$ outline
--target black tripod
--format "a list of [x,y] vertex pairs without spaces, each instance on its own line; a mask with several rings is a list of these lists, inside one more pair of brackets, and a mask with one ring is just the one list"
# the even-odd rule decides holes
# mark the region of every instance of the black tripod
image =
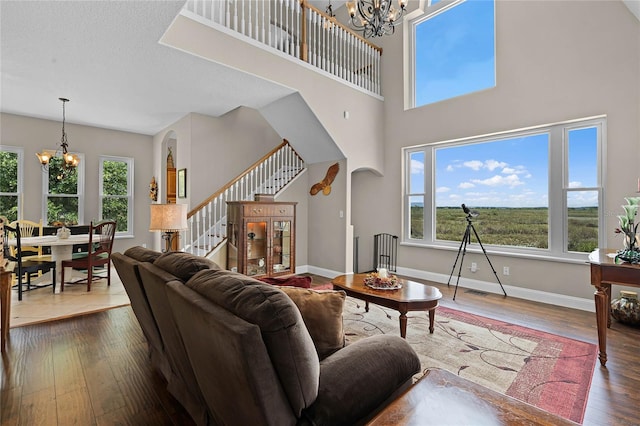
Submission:
[[[447,285],[449,286],[452,277],[457,263],[461,253],[462,255],[460,262],[457,279],[456,286],[454,293],[453,300],[455,300],[464,259],[465,253],[466,255],[467,244],[471,242],[471,232],[472,230],[499,284],[506,298],[506,292],[500,281],[496,272],[478,235],[472,222],[473,215],[469,212],[466,217],[467,222],[467,226],[458,251]],[[464,210],[464,203],[463,208]]]

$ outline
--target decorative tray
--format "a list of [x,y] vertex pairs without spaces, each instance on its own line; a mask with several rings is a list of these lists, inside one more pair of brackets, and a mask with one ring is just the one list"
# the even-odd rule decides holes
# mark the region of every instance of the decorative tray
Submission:
[[402,288],[402,284],[398,280],[396,276],[392,275],[384,278],[380,278],[377,273],[371,273],[366,276],[363,281],[366,286],[373,289],[380,290],[396,290]]

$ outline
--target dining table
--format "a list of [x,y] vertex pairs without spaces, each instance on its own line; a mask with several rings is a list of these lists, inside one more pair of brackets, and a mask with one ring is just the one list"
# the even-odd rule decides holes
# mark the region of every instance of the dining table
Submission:
[[[83,234],[71,235],[67,238],[61,238],[56,235],[48,236],[21,237],[21,244],[25,246],[51,246],[51,259],[56,262],[56,278],[57,282],[61,282],[61,277],[62,269],[61,265],[63,260],[67,260],[72,259],[74,245],[88,244],[90,235],[88,234]],[[6,243],[11,246],[16,246],[16,239],[9,239]],[[72,276],[69,272],[66,276]],[[66,269],[71,270],[71,268]]]

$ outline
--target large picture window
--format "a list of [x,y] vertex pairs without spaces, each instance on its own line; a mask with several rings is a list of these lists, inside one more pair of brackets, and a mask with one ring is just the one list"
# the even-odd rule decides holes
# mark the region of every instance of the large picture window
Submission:
[[51,158],[47,169],[47,173],[43,173],[43,184],[44,208],[43,217],[46,217],[46,225],[58,225],[62,224],[69,225],[82,224],[84,221],[84,162],[82,156],[79,155],[81,161],[77,167],[70,169],[65,169],[62,157],[58,156]]
[[115,220],[117,224],[116,232],[122,234],[133,235],[132,223],[133,213],[133,158],[113,157],[104,156],[100,158],[100,216],[102,220]]
[[430,3],[424,14],[411,22],[409,57],[412,61],[410,82],[412,98],[408,103],[410,107],[416,107],[491,88],[496,85],[495,26],[495,5],[493,0],[444,0]]
[[604,137],[605,118],[598,118],[551,125],[475,138],[437,143],[404,149],[405,189],[404,241],[428,245],[452,245],[459,244],[466,228],[465,214],[461,207],[462,203],[479,213],[473,220],[484,245],[500,247],[501,251],[528,252],[546,252],[555,256],[573,257],[577,253],[588,253],[605,242],[600,232],[603,219],[601,210],[602,194],[601,168]]
[[19,212],[23,206],[20,206],[22,195],[22,166],[23,152],[21,148],[17,148],[5,146],[0,146],[0,181],[0,216],[4,216],[11,222],[19,219]]

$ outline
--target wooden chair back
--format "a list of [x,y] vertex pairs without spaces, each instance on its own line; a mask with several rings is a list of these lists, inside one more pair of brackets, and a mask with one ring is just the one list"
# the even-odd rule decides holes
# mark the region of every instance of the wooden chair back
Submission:
[[[36,236],[43,236],[43,223],[42,219],[38,222],[23,219],[14,221],[9,224],[12,228],[19,227],[21,238]],[[42,246],[22,246],[19,252],[21,257],[32,256],[41,257],[43,253]],[[12,255],[17,256],[14,246],[12,249]]]
[[105,256],[110,257],[113,245],[114,238],[116,230],[116,221],[102,221],[95,224],[92,221],[90,228],[89,250],[91,256]]

